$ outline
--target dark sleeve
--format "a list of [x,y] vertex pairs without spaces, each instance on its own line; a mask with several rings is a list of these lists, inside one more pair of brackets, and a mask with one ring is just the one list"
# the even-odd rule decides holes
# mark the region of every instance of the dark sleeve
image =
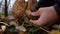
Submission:
[[55,3],[54,7],[58,15],[60,16],[60,0],[54,0],[55,2]]
[[53,6],[55,4],[54,0],[39,0],[37,7],[38,9],[42,7],[46,7]]

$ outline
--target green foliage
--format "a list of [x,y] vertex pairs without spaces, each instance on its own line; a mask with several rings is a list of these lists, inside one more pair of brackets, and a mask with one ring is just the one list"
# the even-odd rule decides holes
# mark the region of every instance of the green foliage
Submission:
[[2,13],[0,13],[0,17],[3,16],[5,15]]
[[33,29],[32,29],[27,33],[29,34],[33,34],[37,31]]
[[25,17],[24,20],[25,23],[28,23],[29,20],[28,17]]
[[31,25],[34,27],[30,29],[28,33],[29,34],[35,34],[37,31],[38,29],[39,31],[40,27],[36,25]]
[[6,30],[8,32],[9,32],[13,33],[17,31],[15,28],[15,26],[11,25],[13,26],[9,26]]

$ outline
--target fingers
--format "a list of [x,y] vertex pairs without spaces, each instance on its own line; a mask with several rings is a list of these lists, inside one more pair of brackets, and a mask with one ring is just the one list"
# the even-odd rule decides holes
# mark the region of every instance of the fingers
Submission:
[[42,25],[43,23],[38,20],[30,20],[30,23],[41,26],[44,26]]
[[31,25],[32,24],[34,24],[39,25],[37,23],[39,22],[36,20],[30,20]]
[[39,16],[40,15],[40,11],[35,11],[37,12],[31,12],[31,15],[34,16]]
[[37,25],[42,26],[46,25],[49,20],[48,19],[45,15],[44,17],[45,13],[44,15],[41,15],[38,20],[30,20],[30,22]]
[[31,23],[35,24],[39,21],[36,20],[30,20]]

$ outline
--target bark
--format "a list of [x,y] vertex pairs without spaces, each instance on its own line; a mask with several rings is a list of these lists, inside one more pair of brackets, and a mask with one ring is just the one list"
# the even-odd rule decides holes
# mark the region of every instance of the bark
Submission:
[[7,0],[5,0],[5,12],[4,13],[6,18],[8,15],[8,10],[7,12],[8,7],[7,4]]

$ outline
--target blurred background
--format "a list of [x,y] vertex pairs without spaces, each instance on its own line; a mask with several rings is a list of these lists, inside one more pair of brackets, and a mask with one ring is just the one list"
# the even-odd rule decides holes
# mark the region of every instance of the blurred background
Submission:
[[[6,2],[5,2],[6,0],[0,0],[0,14],[4,14],[5,13],[6,14],[6,12],[8,12],[8,15],[12,15],[12,9],[15,2],[16,0],[7,0],[7,7],[6,7],[6,4],[5,4]],[[4,15],[2,15],[2,17],[0,16],[0,24],[2,22],[2,23],[5,23],[6,22],[6,24],[10,25],[7,23],[16,24],[16,21],[13,20],[14,18],[11,16],[7,18],[5,18],[3,17]],[[39,34],[43,32],[45,34],[48,30],[46,31],[43,28],[41,30],[38,30],[36,31],[32,29],[30,32],[27,33],[32,34],[30,32],[34,32],[36,34],[37,33]],[[60,25],[54,25],[55,26],[49,27],[52,28],[53,27],[56,28],[56,30],[52,30],[53,33],[57,32],[58,34],[60,33],[59,29],[60,30]],[[17,29],[21,29],[24,30],[26,28],[22,26],[16,26],[17,27]],[[13,29],[14,28],[14,26],[9,27],[11,29],[11,31],[15,32],[15,29]],[[28,22],[28,18],[26,19],[23,18],[26,21]],[[4,25],[4,27],[6,27],[6,28],[9,29]],[[21,19],[21,21],[25,22]],[[28,27],[31,27],[31,26],[28,26]],[[21,32],[19,31],[20,34]],[[8,10],[6,11],[6,9]],[[11,27],[13,27],[12,29]],[[3,28],[3,27],[0,27]],[[6,31],[8,31],[6,30]],[[5,34],[5,32],[4,33]],[[40,5],[39,5],[40,6]],[[9,19],[8,18],[9,18]],[[20,22],[19,22],[20,23]],[[1,26],[1,25],[0,25]],[[37,28],[36,28],[37,29]],[[23,32],[22,32],[23,33]],[[44,32],[45,32],[45,33]],[[24,34],[25,34],[25,33]]]
[[[8,14],[10,15],[12,11],[13,4],[14,4],[16,0],[7,0],[7,2]],[[5,0],[0,0],[0,13],[4,13],[5,9],[4,11],[5,7]]]

